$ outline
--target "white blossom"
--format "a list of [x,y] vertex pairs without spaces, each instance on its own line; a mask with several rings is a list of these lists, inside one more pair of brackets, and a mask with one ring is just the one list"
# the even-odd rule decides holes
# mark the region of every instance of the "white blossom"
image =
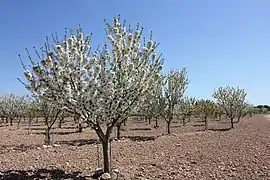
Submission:
[[[79,29],[77,35],[71,34],[68,40],[54,46],[56,51],[46,59],[46,66],[36,66],[31,69],[34,73],[33,80],[28,82],[29,89],[35,94],[48,101],[78,114],[97,131],[98,127],[105,121],[109,130],[101,133],[111,133],[110,129],[119,121],[124,117],[128,116],[132,110],[139,102],[154,86],[157,82],[155,80],[158,75],[159,77],[162,66],[162,59],[156,55],[156,50],[152,38],[145,43],[150,45],[142,48],[141,31],[135,32],[135,35],[126,31],[126,29],[120,22],[118,18],[114,18],[113,25],[106,23],[108,43],[103,48],[93,52],[89,52],[90,48],[89,44],[91,39],[91,35],[87,35],[83,41],[83,32]],[[104,138],[97,132],[100,139]]]

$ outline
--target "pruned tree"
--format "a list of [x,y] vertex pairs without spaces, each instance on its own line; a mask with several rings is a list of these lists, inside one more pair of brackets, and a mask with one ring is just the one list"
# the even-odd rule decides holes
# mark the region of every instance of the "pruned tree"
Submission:
[[183,97],[185,91],[189,82],[188,81],[187,76],[187,72],[186,68],[182,68],[184,69],[177,71],[170,70],[166,78],[164,85],[161,90],[160,93],[159,97],[160,101],[160,111],[161,115],[165,120],[167,123],[167,134],[171,134],[170,126],[171,122],[172,121],[176,110],[176,106]]
[[149,91],[145,97],[140,99],[140,103],[136,110],[138,114],[143,114],[146,118],[146,119],[150,125],[151,123],[151,119],[154,118],[156,119],[156,123],[155,126],[157,129],[158,125],[158,121],[157,123],[158,118],[160,115],[160,111],[159,106],[160,102],[159,101],[159,97],[160,87],[162,87],[162,82],[164,79],[164,77],[158,76],[156,80],[156,86],[151,90],[153,91]]
[[182,119],[182,123],[184,127],[186,124],[186,118],[188,118],[189,123],[190,121],[191,116],[195,109],[195,102],[196,102],[195,98],[189,97],[185,97],[181,99],[177,105],[177,112],[175,113],[178,118],[181,117]]
[[225,87],[221,87],[214,91],[213,97],[215,98],[219,106],[220,105],[222,107],[225,112],[227,117],[230,119],[231,123],[231,128],[234,128],[234,119],[239,113],[239,112],[243,110],[245,102],[246,94],[246,92],[238,87],[236,88],[227,86]]
[[215,109],[214,116],[215,120],[216,118],[220,121],[222,117],[223,113],[224,115],[224,110],[220,105],[215,103]]
[[120,17],[115,17],[112,26],[106,20],[105,22],[108,41],[101,50],[96,50],[92,52],[90,46],[91,35],[89,34],[84,38],[82,29],[80,27],[76,33],[70,30],[70,37],[65,36],[64,40],[61,42],[56,39],[56,44],[52,50],[48,42],[45,44],[45,57],[40,57],[40,62],[34,62],[29,54],[32,65],[30,70],[25,69],[25,75],[28,80],[26,88],[38,95],[48,102],[80,115],[81,119],[88,123],[94,129],[102,143],[103,151],[104,172],[110,172],[109,149],[109,142],[110,136],[115,125],[125,117],[137,104],[140,98],[154,87],[156,78],[161,72],[163,59],[155,54],[158,43],[153,40],[151,32],[149,39],[142,41],[142,37],[143,29],[139,25],[133,30],[130,25],[126,30],[125,24],[120,24]]
[[56,121],[58,120],[60,116],[63,111],[63,110],[59,108],[59,107],[52,103],[43,99],[39,99],[40,105],[40,110],[41,114],[44,119],[46,127],[45,136],[45,143],[46,145],[50,145],[53,143],[51,137],[51,130]]
[[205,130],[208,130],[208,120],[209,116],[213,116],[215,111],[215,103],[213,101],[209,100],[208,100],[200,99],[202,100],[198,100],[196,104],[196,110],[198,115],[204,120]]
[[246,107],[245,107],[244,111],[247,116],[248,113],[249,117],[251,117],[255,114],[258,113],[258,112],[254,105],[250,104],[247,103]]
[[28,134],[30,134],[30,128],[32,124],[33,119],[39,117],[41,112],[41,108],[40,104],[41,105],[37,99],[33,98],[29,98],[27,101],[25,109],[25,114],[28,119]]
[[9,122],[12,127],[13,126],[13,122],[15,118],[17,118],[22,114],[22,110],[24,105],[25,96],[20,96],[13,94],[5,94],[7,95],[0,96],[0,100],[1,108],[2,115],[6,117],[6,122],[10,121]]
[[238,107],[237,108],[237,118],[236,123],[238,123],[242,117],[244,117],[247,113],[246,112],[247,108],[246,110],[247,106],[247,103],[243,102],[245,103],[240,103]]
[[17,125],[17,129],[19,129],[20,125],[22,119],[26,120],[26,117],[30,116],[29,115],[29,111],[31,107],[31,101],[32,101],[30,97],[27,95],[25,96],[21,96],[20,101],[17,102],[17,107],[16,112],[17,110],[17,115],[16,117],[18,122]]

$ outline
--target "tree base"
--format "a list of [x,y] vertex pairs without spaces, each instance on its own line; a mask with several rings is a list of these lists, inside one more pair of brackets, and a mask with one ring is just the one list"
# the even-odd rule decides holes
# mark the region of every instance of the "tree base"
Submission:
[[[103,179],[100,177],[104,176],[104,173],[102,168],[97,168],[94,172],[94,173],[91,177],[91,178],[96,179]],[[112,177],[109,179],[113,180],[115,179],[116,180],[117,180],[120,173],[120,172],[117,168],[113,168],[111,172],[112,173],[105,173],[108,174]]]

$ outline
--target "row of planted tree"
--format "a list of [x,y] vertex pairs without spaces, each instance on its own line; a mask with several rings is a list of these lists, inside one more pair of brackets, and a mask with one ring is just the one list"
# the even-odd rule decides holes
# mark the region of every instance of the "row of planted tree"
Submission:
[[[163,60],[162,55],[157,55],[158,42],[154,41],[151,32],[149,38],[143,38],[143,29],[139,24],[134,28],[120,23],[120,17],[115,17],[112,24],[105,21],[107,40],[103,47],[95,50],[90,49],[91,33],[84,37],[82,27],[75,31],[66,29],[64,39],[60,41],[58,35],[52,35],[52,40],[46,39],[45,46],[39,51],[34,48],[34,56],[26,49],[30,62],[28,67],[20,56],[27,81],[19,79],[22,84],[32,93],[36,100],[29,100],[25,97],[19,97],[12,95],[1,97],[1,112],[3,117],[9,118],[10,122],[16,117],[43,117],[49,130],[55,121],[64,113],[68,116],[74,116],[82,122],[87,123],[97,134],[102,144],[103,152],[104,172],[109,174],[110,168],[109,153],[108,153],[110,137],[114,128],[120,129],[121,125],[131,117],[135,115],[144,115],[147,119],[158,118],[163,118],[167,123],[168,134],[170,134],[170,124],[174,118],[182,119],[183,125],[191,115],[197,114],[205,120],[206,130],[208,117],[226,115],[231,121],[232,129],[234,123],[233,119],[247,113],[253,113],[253,107],[246,103],[246,94],[243,89],[226,86],[216,89],[213,94],[215,101],[209,100],[195,100],[184,95],[189,83],[186,69],[170,70],[167,75],[162,75]],[[7,103],[13,98],[16,103]],[[39,111],[35,110],[36,106],[41,107]],[[9,108],[17,110],[9,112]],[[20,101],[24,102],[20,107]]]

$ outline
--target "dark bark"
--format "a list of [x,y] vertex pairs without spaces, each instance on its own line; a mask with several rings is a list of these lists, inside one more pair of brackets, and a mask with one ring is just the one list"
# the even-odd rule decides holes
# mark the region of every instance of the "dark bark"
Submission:
[[233,130],[234,126],[233,118],[230,119],[231,123],[231,127]]
[[151,117],[147,117],[148,121],[148,124],[151,124]]
[[104,173],[110,173],[110,168],[109,153],[109,137],[105,136],[104,137],[102,140],[103,155],[104,169]]
[[8,123],[8,117],[6,117],[6,123]]
[[189,123],[191,120],[191,116],[189,114],[188,121]]
[[104,134],[102,129],[99,124],[95,125],[93,128],[97,134],[102,144],[103,154],[103,172],[106,173],[110,173],[111,167],[109,153],[109,144],[110,134],[112,133],[113,127],[116,123],[116,122],[111,125],[112,126],[107,127],[107,129],[106,134]]
[[46,131],[45,132],[45,144],[47,145],[51,145],[52,142],[51,141],[50,133],[51,127],[48,127]]
[[120,133],[121,129],[121,124],[123,123],[119,123],[115,126],[117,127],[117,139],[119,140],[121,135],[121,131]]
[[78,119],[76,115],[74,115],[73,119],[75,124],[77,124]]
[[128,126],[126,124],[126,120],[124,120],[124,126]]
[[61,112],[61,110],[58,110],[55,115],[56,116],[49,117],[51,116],[45,116],[45,123],[47,127],[47,130],[45,132],[45,144],[49,145],[49,144],[53,143],[51,141],[50,135],[50,131],[55,123],[57,119],[58,119]]
[[158,118],[156,116],[155,123],[155,128],[156,128],[160,127],[158,125]]
[[171,134],[170,123],[171,125],[171,120],[168,120],[167,123],[167,133],[170,134]]
[[62,128],[62,122],[64,121],[64,117],[61,117],[59,121],[58,128]]
[[13,118],[10,118],[10,126],[13,126]]
[[79,133],[83,132],[83,130],[81,122],[79,122],[78,127],[78,131]]
[[208,130],[208,124],[207,117],[204,117],[205,126],[205,130]]
[[183,127],[184,126],[186,125],[185,117],[183,117],[182,120]]

